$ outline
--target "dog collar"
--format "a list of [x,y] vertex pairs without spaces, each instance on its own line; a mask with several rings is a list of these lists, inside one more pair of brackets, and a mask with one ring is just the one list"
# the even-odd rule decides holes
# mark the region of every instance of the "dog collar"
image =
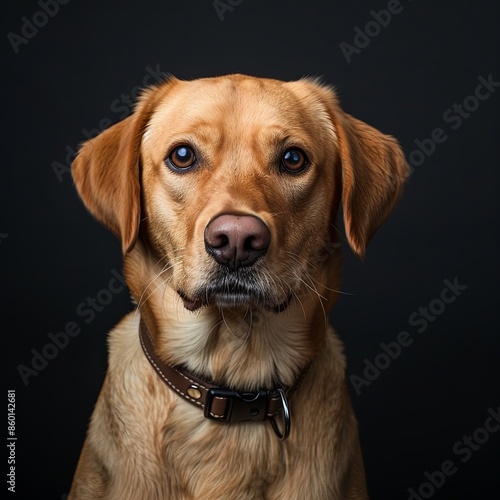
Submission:
[[[308,366],[303,370],[294,386],[290,388],[278,387],[274,391],[260,390],[255,392],[239,391],[228,388],[220,387],[202,380],[189,373],[182,367],[175,367],[163,362],[157,355],[155,351],[155,344],[145,322],[141,319],[139,329],[140,342],[146,356],[152,366],[167,386],[188,401],[203,409],[205,418],[216,421],[226,423],[269,420],[274,431],[280,440],[284,440],[289,436],[291,423],[291,415],[288,400],[296,390],[302,381],[307,371]],[[282,431],[278,427],[276,419],[282,413]]]

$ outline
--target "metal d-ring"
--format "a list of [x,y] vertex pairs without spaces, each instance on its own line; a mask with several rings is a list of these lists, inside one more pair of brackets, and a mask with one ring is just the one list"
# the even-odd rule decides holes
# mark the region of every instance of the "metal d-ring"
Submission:
[[283,416],[283,432],[280,431],[276,422],[276,417],[274,416],[270,418],[273,429],[277,436],[279,440],[283,441],[283,440],[287,439],[290,433],[291,417],[290,410],[286,396],[285,391],[278,387],[277,391],[280,396],[282,404]]

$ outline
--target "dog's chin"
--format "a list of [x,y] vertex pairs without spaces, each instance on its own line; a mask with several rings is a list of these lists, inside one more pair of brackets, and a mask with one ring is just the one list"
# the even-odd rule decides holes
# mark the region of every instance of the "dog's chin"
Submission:
[[185,294],[181,291],[176,291],[182,300],[185,309],[189,311],[196,311],[204,306],[203,301],[200,299],[194,299],[190,298]]
[[271,311],[277,313],[281,313],[287,309],[292,299],[291,293],[283,302],[275,302],[261,298],[257,298],[253,295],[245,293],[232,292],[220,292],[212,291],[209,293],[201,293],[197,294],[196,298],[191,298],[183,292],[179,290],[177,292],[182,300],[184,308],[189,311],[193,312],[205,307],[213,306],[222,309],[229,309],[234,310],[241,309],[248,312],[249,309]]

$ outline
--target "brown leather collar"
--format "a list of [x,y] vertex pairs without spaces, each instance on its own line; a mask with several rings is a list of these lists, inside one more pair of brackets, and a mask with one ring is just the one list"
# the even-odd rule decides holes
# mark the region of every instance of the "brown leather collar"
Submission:
[[[158,374],[167,385],[185,399],[203,409],[205,418],[221,422],[237,422],[270,420],[276,434],[280,440],[286,439],[290,432],[291,417],[288,400],[296,390],[304,377],[308,367],[303,370],[294,386],[290,388],[278,387],[274,391],[260,390],[256,392],[239,391],[214,385],[194,376],[181,367],[175,367],[165,363],[155,354],[155,345],[150,333],[143,319],[141,319],[139,330],[140,341],[146,357]],[[276,422],[276,417],[282,413],[282,430],[280,431]]]

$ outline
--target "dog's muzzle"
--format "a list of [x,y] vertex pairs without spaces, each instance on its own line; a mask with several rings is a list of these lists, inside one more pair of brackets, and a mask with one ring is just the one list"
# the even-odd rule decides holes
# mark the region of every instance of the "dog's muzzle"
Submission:
[[258,272],[251,268],[243,268],[233,272],[224,267],[218,267],[211,275],[206,286],[199,289],[190,297],[181,290],[176,290],[183,301],[184,306],[187,310],[194,311],[204,306],[214,306],[226,308],[256,308],[279,313],[284,311],[288,306],[292,298],[292,292],[285,298],[278,298],[273,292],[264,286]]
[[268,249],[271,241],[271,232],[265,223],[260,219],[252,215],[242,215],[224,214],[216,217],[207,224],[204,233],[204,240],[206,252],[216,261],[217,265],[209,279],[208,284],[189,296],[179,289],[178,292],[186,309],[193,311],[207,305],[230,308],[243,307],[259,307],[277,312],[282,312],[287,308],[291,298],[291,294],[284,300],[277,300],[273,293],[264,286],[255,265],[260,258],[264,256]]

